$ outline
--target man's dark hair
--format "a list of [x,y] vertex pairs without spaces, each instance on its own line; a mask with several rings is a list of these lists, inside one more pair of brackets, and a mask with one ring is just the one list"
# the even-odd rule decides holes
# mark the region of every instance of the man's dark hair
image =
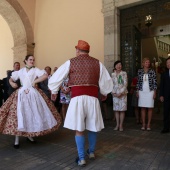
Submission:
[[45,69],[48,68],[50,69],[51,72],[51,67],[47,66],[46,65]]
[[169,56],[166,60],[166,63],[168,59],[169,61],[170,57]]
[[20,63],[18,62],[14,62],[13,66],[15,66],[15,64],[19,64],[20,66]]

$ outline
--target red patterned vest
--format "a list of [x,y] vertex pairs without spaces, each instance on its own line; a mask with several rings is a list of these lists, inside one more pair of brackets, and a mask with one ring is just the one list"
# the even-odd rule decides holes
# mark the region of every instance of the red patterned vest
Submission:
[[69,83],[68,81],[68,83],[69,87],[76,86],[96,86],[98,87],[98,83],[100,74],[100,71],[99,60],[95,59],[96,58],[91,57],[87,54],[84,54],[77,57],[71,59],[70,62]]

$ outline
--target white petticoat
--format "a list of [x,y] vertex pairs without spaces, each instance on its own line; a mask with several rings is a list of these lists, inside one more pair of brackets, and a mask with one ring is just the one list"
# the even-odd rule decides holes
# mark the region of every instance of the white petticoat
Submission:
[[28,95],[24,92],[25,88],[23,86],[19,91],[18,94],[17,114],[18,122],[18,131],[31,132],[38,132],[50,129],[56,125],[57,123],[57,122],[52,114],[45,101],[38,91],[34,88],[33,87],[27,88],[29,91]]
[[64,124],[64,127],[72,130],[83,131],[86,129],[90,131],[96,132],[99,131],[104,128],[104,125],[100,107],[99,101],[97,98],[85,95],[81,95],[83,96],[78,96],[71,99],[67,112]]

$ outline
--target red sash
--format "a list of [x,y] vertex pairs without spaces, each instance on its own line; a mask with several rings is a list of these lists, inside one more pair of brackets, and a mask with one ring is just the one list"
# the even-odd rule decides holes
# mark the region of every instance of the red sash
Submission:
[[96,86],[72,86],[71,89],[71,98],[78,96],[85,95],[92,96],[98,98],[98,92],[99,88]]

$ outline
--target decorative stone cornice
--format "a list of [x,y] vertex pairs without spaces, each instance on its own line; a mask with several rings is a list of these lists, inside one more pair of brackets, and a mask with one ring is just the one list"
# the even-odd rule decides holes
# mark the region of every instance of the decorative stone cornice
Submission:
[[[19,19],[23,24],[26,35],[26,41],[23,43],[33,43],[34,41],[34,36],[33,29],[30,22],[28,17],[26,13],[20,4],[17,0],[4,0],[9,4],[12,6],[13,10],[15,10],[15,12],[19,15]],[[13,15],[12,13],[11,16]],[[1,1],[3,0],[0,0]]]
[[104,14],[104,18],[105,17],[109,16],[114,15],[115,4],[115,0],[103,0],[103,9],[100,11]]
[[12,6],[6,1],[5,0],[1,0],[0,3],[0,13],[6,21],[7,22],[9,26],[13,36],[14,44],[16,46],[20,45],[26,42],[26,34],[24,26],[19,16]]
[[29,53],[33,54],[35,45],[34,43],[34,39],[33,30],[30,23],[29,19],[24,10],[17,0],[0,0],[0,13],[7,23],[11,31],[13,38],[14,43],[13,52],[13,61],[15,62],[17,61],[21,63],[21,67],[23,64],[23,60],[28,53]]
[[35,43],[31,43],[33,44],[27,44],[27,54],[32,54],[33,56],[34,53]]

